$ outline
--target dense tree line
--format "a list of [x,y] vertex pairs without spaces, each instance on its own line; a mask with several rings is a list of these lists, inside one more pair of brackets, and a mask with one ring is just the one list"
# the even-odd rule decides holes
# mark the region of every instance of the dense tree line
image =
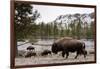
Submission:
[[36,37],[38,39],[45,39],[56,38],[69,36],[75,38],[80,39],[84,38],[82,39],[93,39],[94,31],[94,22],[91,22],[88,26],[88,23],[82,24],[80,20],[79,21],[75,21],[71,23],[66,26],[66,23],[60,23],[60,24],[55,22],[47,23],[42,22],[33,26],[34,27],[33,31],[35,31],[31,33],[33,33],[32,37]]

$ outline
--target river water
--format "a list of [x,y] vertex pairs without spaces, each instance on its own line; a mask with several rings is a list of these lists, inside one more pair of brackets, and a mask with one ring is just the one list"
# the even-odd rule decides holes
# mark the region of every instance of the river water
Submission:
[[[53,44],[54,40],[39,40],[35,43],[34,44],[33,46],[31,43],[27,43],[23,45],[19,46],[18,46],[18,50],[25,50],[26,52],[26,48],[29,46],[31,46],[35,47],[35,51],[41,51],[45,49],[51,50],[51,45]],[[89,40],[81,39],[81,41],[85,42],[86,48],[88,50],[94,50],[95,45],[94,47],[94,41],[93,40]],[[26,42],[17,42],[17,45],[19,45],[24,43]]]

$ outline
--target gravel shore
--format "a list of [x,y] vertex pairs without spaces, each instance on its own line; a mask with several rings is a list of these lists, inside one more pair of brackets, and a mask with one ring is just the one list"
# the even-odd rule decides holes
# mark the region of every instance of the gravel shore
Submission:
[[16,58],[15,61],[15,65],[30,65],[41,64],[45,64],[58,63],[66,63],[79,62],[83,62],[94,61],[94,54],[88,54],[85,59],[83,55],[79,55],[77,59],[74,59],[75,55],[75,53],[70,54],[72,53],[70,53],[69,57],[67,59],[62,57],[61,54],[54,55],[53,53],[53,55],[41,56],[34,56],[26,58],[22,57],[20,58]]

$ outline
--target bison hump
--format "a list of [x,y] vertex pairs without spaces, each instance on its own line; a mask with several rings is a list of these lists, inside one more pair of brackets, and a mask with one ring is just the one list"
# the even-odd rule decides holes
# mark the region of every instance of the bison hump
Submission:
[[67,41],[72,40],[74,38],[68,37],[63,37],[61,38],[56,40],[55,43],[56,43]]

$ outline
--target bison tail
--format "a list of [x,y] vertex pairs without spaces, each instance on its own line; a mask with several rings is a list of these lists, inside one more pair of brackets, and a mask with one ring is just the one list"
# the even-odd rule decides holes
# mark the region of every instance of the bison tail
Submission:
[[83,43],[83,47],[85,50],[85,43]]

